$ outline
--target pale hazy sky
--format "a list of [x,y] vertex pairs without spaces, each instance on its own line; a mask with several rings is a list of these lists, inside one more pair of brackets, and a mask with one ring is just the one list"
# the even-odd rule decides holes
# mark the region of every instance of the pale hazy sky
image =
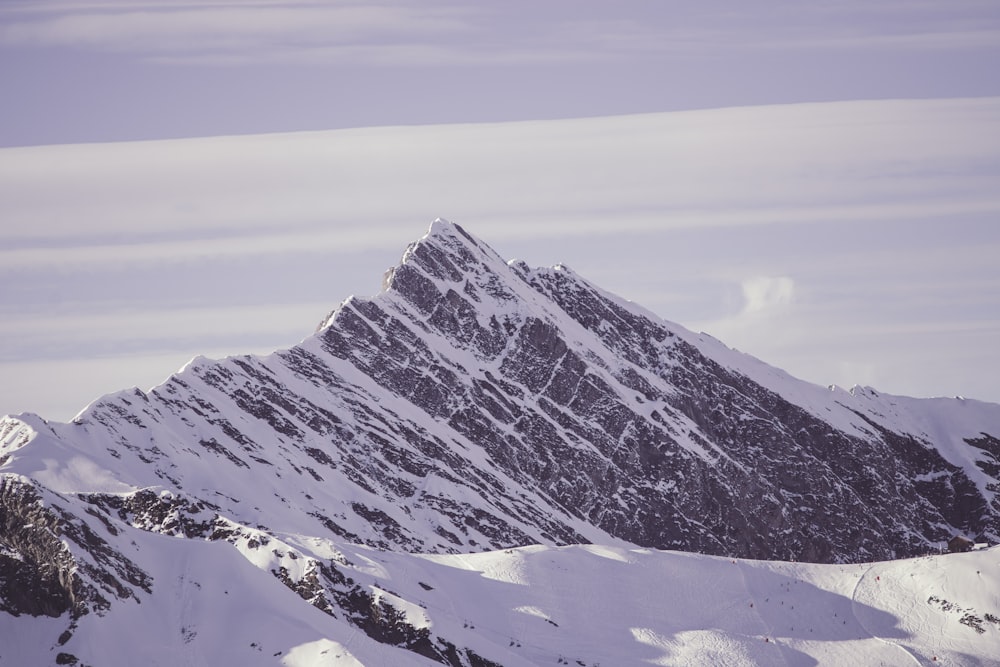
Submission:
[[346,295],[377,293],[383,272],[437,215],[457,221],[506,256],[548,266],[561,261],[606,288],[815,383],[868,384],[895,393],[1000,399],[1000,2],[481,2],[49,2],[0,3],[0,414],[28,410],[65,421],[102,392],[159,383],[192,356],[266,351],[296,343]]
[[809,101],[980,96],[1000,94],[1000,4],[995,0],[814,0],[697,0],[513,0],[478,2],[399,0],[376,2],[221,0],[203,2],[123,0],[4,0],[0,5],[0,84],[3,96],[0,146],[217,135],[402,124],[543,119]]

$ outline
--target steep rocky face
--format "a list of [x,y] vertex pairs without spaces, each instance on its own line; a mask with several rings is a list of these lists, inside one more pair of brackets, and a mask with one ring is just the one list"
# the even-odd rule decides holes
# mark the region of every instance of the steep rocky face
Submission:
[[[27,481],[10,475],[0,478],[0,610],[14,615],[59,616],[68,612],[73,620],[92,611],[101,614],[110,607],[110,599],[135,599],[137,591],[150,593],[151,579],[127,557],[117,551],[84,520],[73,514],[81,508]],[[116,528],[106,523],[105,528],[112,537],[117,535]]]
[[[1000,406],[966,401],[928,401],[880,396],[872,390],[832,391],[808,385],[601,291],[564,266],[540,270],[503,259],[457,225],[437,221],[386,276],[384,292],[371,299],[349,298],[303,343],[265,357],[199,358],[152,391],[130,390],[100,399],[70,424],[50,424],[33,415],[5,419],[0,426],[0,604],[9,614],[82,614],[150,592],[153,583],[120,542],[136,530],[191,540],[239,542],[242,552],[290,534],[406,551],[463,552],[533,544],[604,542],[759,558],[833,562],[892,558],[925,552],[957,532],[995,541],[1000,539],[999,465]],[[316,557],[306,570],[284,557],[270,572],[312,604],[330,613],[355,599],[358,625],[379,634],[376,609],[330,563]]]
[[[217,362],[199,359],[148,394],[136,390],[104,398],[71,425],[40,426],[131,488],[164,487],[261,529],[292,519],[297,530],[389,548],[438,551],[499,548],[530,543],[573,543],[614,537],[643,546],[765,558],[774,557],[827,561],[893,557],[920,552],[958,530],[982,536],[1000,534],[989,486],[977,487],[963,468],[945,459],[932,442],[866,412],[871,406],[844,392],[829,392],[824,409],[838,419],[804,408],[713,354],[721,349],[595,288],[565,267],[537,269],[505,261],[458,226],[438,221],[386,276],[385,291],[373,299],[348,299],[303,344],[267,357],[233,357]],[[966,448],[980,457],[978,472],[991,478],[989,434],[957,433]]]
[[674,327],[635,311],[595,289],[565,267],[536,271],[518,263],[508,266],[460,228],[453,226],[430,242],[417,243],[388,278],[384,299],[354,302],[336,314],[318,338],[326,353],[349,362],[387,391],[395,391],[487,451],[491,461],[524,486],[613,535],[640,545],[752,556],[819,560],[882,558],[919,553],[960,525],[973,532],[997,534],[997,521],[986,500],[962,469],[946,461],[928,442],[893,432],[861,414],[850,414],[861,430],[846,433],[703,353]]

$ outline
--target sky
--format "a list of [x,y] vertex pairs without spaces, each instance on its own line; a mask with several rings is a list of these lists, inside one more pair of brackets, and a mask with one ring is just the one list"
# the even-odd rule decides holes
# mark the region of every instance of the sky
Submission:
[[462,225],[505,256],[544,266],[563,262],[594,283],[816,384],[867,385],[892,393],[920,396],[958,395],[1000,402],[1000,28],[997,2],[595,2],[155,2],[34,0],[0,4],[0,412],[30,411],[65,421],[101,394],[133,386],[151,388],[196,355],[263,353],[299,342],[345,296],[377,294],[384,270],[440,215]]

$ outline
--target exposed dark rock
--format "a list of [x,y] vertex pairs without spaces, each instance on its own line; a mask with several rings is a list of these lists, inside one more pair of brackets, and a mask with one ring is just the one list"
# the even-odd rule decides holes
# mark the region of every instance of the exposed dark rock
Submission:
[[[111,606],[107,595],[120,599],[135,598],[135,589],[150,593],[152,581],[143,571],[94,532],[86,521],[51,501],[57,497],[50,492],[50,502],[45,502],[34,484],[9,476],[0,476],[0,605],[0,609],[12,614],[60,616],[68,611],[73,619],[91,612],[103,613]],[[90,556],[85,560],[76,558],[67,542]],[[59,499],[70,505],[69,499]]]
[[[948,433],[949,443],[937,443],[914,423],[889,415],[893,401],[871,392],[798,402],[791,380],[772,383],[732,360],[732,352],[604,293],[563,266],[545,270],[507,262],[456,225],[438,224],[428,236],[409,247],[401,264],[386,275],[384,293],[371,299],[348,299],[301,345],[267,356],[198,360],[151,392],[127,391],[99,400],[70,425],[48,425],[32,416],[0,422],[0,612],[80,618],[83,614],[102,613],[118,600],[139,601],[153,592],[153,580],[122,551],[130,531],[141,530],[189,540],[225,541],[256,553],[269,549],[282,564],[265,568],[310,605],[351,622],[369,636],[450,665],[491,665],[470,651],[408,624],[396,607],[345,575],[333,561],[310,560],[281,546],[281,531],[409,551],[453,552],[618,538],[637,545],[742,557],[830,562],[885,559],[925,553],[957,533],[1000,539],[1000,414],[982,428]],[[118,494],[97,488],[57,494],[21,474],[19,450],[54,443],[59,456],[75,455],[114,479]],[[963,441],[969,448],[968,466],[943,446]],[[72,629],[59,642],[72,648]]]

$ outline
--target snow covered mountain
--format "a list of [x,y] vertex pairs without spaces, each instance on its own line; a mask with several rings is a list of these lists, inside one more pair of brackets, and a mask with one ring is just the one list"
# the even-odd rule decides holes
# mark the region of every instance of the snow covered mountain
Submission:
[[[262,357],[198,358],[149,393],[134,389],[103,397],[68,424],[50,423],[31,413],[0,420],[0,620],[2,663],[134,664],[137,658],[175,664],[425,664],[430,660],[456,665],[688,663],[686,650],[711,662],[711,650],[735,656],[735,664],[771,664],[770,654],[844,657],[828,644],[916,655],[935,650],[920,634],[958,623],[958,638],[941,655],[989,656],[1000,635],[1000,601],[971,576],[998,577],[995,550],[947,560],[961,564],[961,601],[947,587],[919,600],[939,559],[876,566],[763,564],[731,558],[860,563],[926,554],[957,533],[982,541],[1000,542],[1000,405],[957,399],[914,399],[811,385],[605,293],[564,266],[542,269],[504,260],[458,226],[438,220],[386,275],[383,292],[370,299],[349,298],[297,346]],[[802,580],[811,591],[797,605],[832,604],[844,626],[793,630],[796,613],[765,614],[758,596]],[[880,568],[910,585],[898,599],[871,592],[859,580]],[[695,610],[667,622],[669,597],[685,599]],[[589,619],[604,603],[623,607],[614,619]],[[923,604],[917,630],[902,609]],[[721,559],[648,550],[701,552]]]

